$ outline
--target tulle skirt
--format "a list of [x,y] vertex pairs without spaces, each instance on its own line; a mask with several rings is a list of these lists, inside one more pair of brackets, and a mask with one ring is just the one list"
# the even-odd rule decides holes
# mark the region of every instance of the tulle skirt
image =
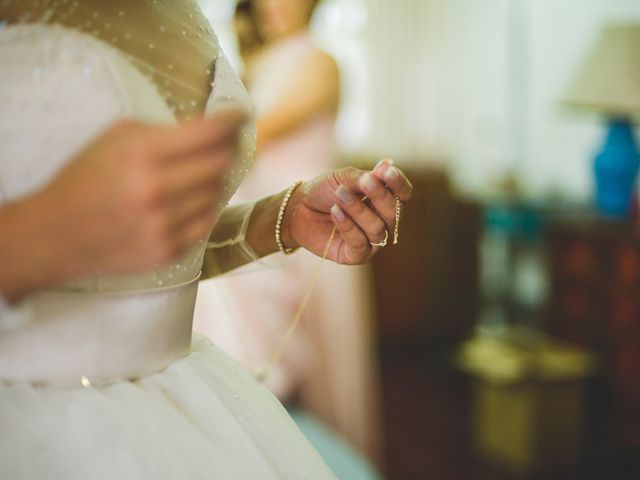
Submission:
[[203,337],[194,336],[191,354],[163,371],[134,381],[120,381],[102,386],[82,386],[62,387],[0,383],[0,478],[5,479],[202,479],[257,480],[280,479],[335,479],[334,475],[301,433],[277,399],[234,361]]

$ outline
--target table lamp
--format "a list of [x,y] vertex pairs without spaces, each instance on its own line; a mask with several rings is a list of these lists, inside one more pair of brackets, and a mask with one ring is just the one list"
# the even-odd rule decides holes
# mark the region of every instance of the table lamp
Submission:
[[624,218],[630,214],[640,159],[633,131],[633,117],[640,112],[640,24],[616,24],[606,26],[568,92],[565,104],[597,111],[605,117],[608,124],[608,131],[604,145],[596,156],[594,166],[596,194],[596,204],[599,212],[607,216]]

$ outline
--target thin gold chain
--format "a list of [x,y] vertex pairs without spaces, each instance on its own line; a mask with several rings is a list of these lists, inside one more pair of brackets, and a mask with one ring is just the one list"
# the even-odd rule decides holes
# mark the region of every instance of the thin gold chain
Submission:
[[399,241],[399,226],[401,214],[401,209],[402,205],[400,200],[396,194],[395,199],[396,203],[395,208],[395,219],[394,234],[393,245],[397,245]]
[[[257,380],[261,381],[265,381],[273,367],[278,364],[294,332],[298,325],[310,299],[311,294],[315,288],[325,261],[336,234],[337,229],[334,227],[326,245],[318,267],[293,318],[291,323],[278,347],[264,368],[255,370],[254,374]],[[394,237],[393,244],[397,245],[399,241],[399,226],[401,214],[402,203],[396,194]],[[293,185],[292,190],[300,184]]]
[[317,283],[322,269],[335,236],[337,230],[335,225],[325,247],[317,269],[306,291],[302,301],[299,306],[280,344],[265,367],[254,372],[256,379],[260,381],[265,381],[273,367],[278,364],[294,332],[297,327],[308,304],[312,293]]

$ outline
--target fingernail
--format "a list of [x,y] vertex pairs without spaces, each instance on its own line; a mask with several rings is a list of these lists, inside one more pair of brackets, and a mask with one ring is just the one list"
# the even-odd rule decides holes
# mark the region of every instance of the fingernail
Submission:
[[346,218],[346,216],[342,210],[338,205],[333,205],[331,208],[331,212],[334,217],[338,220],[343,222]]
[[344,203],[347,204],[351,204],[355,201],[355,197],[348,189],[341,185],[336,189],[335,193],[338,198]]
[[384,164],[388,164],[386,165],[392,166],[394,163],[393,159],[392,159],[388,157],[386,158],[384,158],[378,162],[374,168],[374,170],[383,165]]
[[391,181],[397,180],[400,176],[400,174],[397,168],[395,167],[391,167],[385,172],[384,176],[386,180]]
[[377,184],[377,183],[375,179],[372,174],[368,173],[362,176],[361,181],[361,185],[364,190],[368,193],[372,191],[376,188]]

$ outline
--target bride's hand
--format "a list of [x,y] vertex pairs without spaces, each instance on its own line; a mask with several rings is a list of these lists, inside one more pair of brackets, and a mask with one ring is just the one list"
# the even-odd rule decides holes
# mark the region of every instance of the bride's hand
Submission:
[[126,120],[118,123],[99,136],[75,156],[48,185],[34,194],[0,208],[0,293],[13,302],[35,290],[98,271],[105,273],[124,273],[144,270],[170,261],[208,235],[215,222],[212,206],[221,198],[223,191],[223,176],[230,168],[237,142],[236,134],[247,117],[236,110],[179,126],[157,126]]
[[159,126],[126,120],[114,125],[89,145],[68,164],[43,192],[48,204],[57,206],[56,227],[70,232],[71,238],[63,243],[74,246],[73,252],[64,252],[73,258],[80,269],[89,267],[107,273],[123,273],[142,270],[173,260],[208,234],[215,222],[213,207],[223,193],[223,176],[230,167],[236,147],[236,135],[245,118],[244,113],[233,111],[178,126]]
[[[335,226],[336,234],[326,257],[336,263],[352,265],[363,263],[370,259],[381,247],[370,245],[382,242],[387,235],[391,244],[396,220],[396,195],[401,202],[409,201],[413,187],[402,171],[393,165],[392,160],[384,159],[370,173],[353,168],[346,168],[321,175],[299,187],[292,196],[285,214],[283,241],[287,247],[298,246],[303,247],[319,256],[323,255],[326,245]],[[369,200],[363,202],[365,195]]]

